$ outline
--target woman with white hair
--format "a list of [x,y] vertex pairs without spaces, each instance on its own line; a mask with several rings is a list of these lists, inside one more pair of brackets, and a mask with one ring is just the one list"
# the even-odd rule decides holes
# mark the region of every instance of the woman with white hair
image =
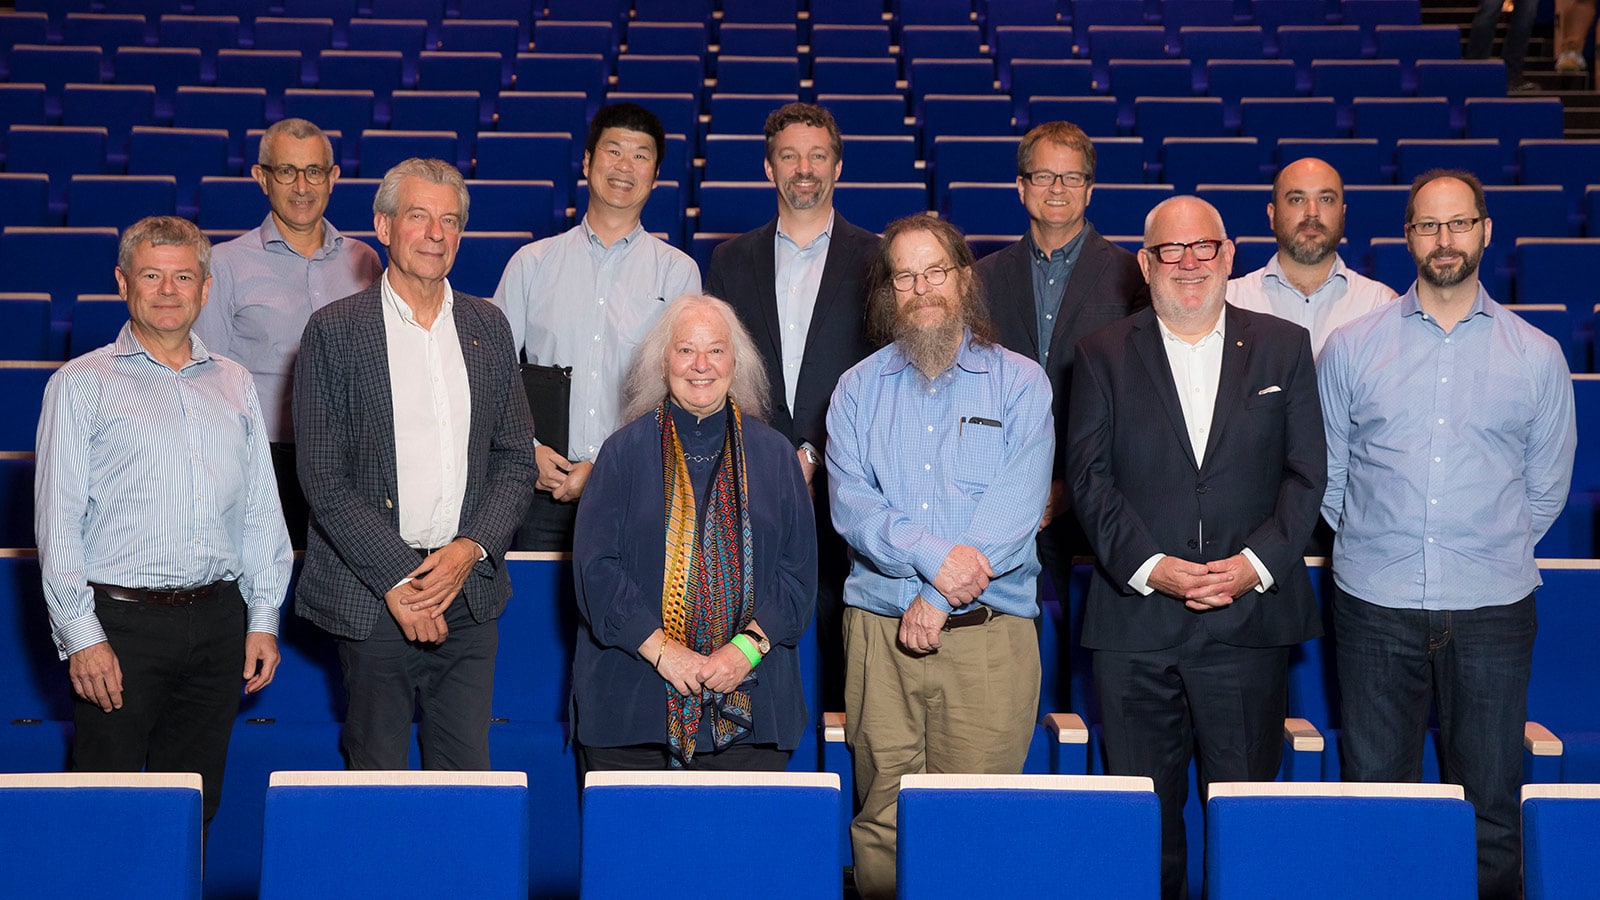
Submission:
[[761,359],[730,306],[713,297],[689,295],[672,300],[636,352],[625,390],[624,426],[602,444],[576,521],[574,564],[581,623],[573,672],[572,722],[582,770],[663,768],[783,770],[807,724],[796,645],[813,618],[817,553],[811,504],[795,452],[783,436],[764,424],[768,383]]

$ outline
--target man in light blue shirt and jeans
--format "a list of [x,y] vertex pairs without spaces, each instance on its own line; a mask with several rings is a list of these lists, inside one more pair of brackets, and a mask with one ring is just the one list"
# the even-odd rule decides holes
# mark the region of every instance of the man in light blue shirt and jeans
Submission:
[[1573,392],[1566,362],[1557,343],[1490,299],[1477,280],[1477,269],[1492,229],[1479,180],[1464,171],[1432,170],[1416,178],[1406,212],[1406,240],[1418,267],[1418,280],[1399,300],[1357,319],[1332,334],[1319,361],[1319,384],[1325,414],[1329,477],[1322,515],[1335,528],[1333,617],[1342,705],[1341,770],[1346,781],[1419,782],[1430,703],[1437,705],[1444,781],[1460,784],[1476,811],[1480,897],[1519,898],[1521,749],[1536,622],[1534,592],[1540,582],[1533,549],[1566,504],[1576,445]]
[[896,800],[900,777],[911,772],[1018,774],[1026,755],[1037,711],[1040,671],[1036,587],[1040,566],[1034,539],[1048,498],[1054,440],[1050,385],[1040,365],[995,343],[968,245],[955,227],[924,213],[894,222],[887,227],[868,293],[868,331],[892,342],[844,374],[830,402],[826,453],[833,523],[854,552],[844,591],[846,741],[852,752],[860,811],[851,826],[857,888],[864,899],[895,896]]

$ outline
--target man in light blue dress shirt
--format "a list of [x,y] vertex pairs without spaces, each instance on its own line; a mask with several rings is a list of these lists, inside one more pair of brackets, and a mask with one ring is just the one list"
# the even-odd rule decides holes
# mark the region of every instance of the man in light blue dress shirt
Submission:
[[131,317],[115,342],[65,363],[47,384],[38,431],[36,486],[36,537],[53,639],[67,665],[75,696],[72,766],[75,770],[197,772],[203,777],[203,818],[209,823],[219,804],[227,748],[241,693],[258,691],[271,681],[280,658],[275,636],[293,559],[275,488],[260,405],[248,371],[211,351],[190,329],[208,295],[210,244],[194,224],[176,217],[152,217],[124,231],[115,276]]
[[1492,230],[1479,180],[1465,171],[1432,170],[1414,182],[1406,215],[1406,240],[1418,267],[1418,279],[1404,296],[1334,332],[1318,366],[1325,415],[1329,480],[1321,514],[1335,528],[1333,617],[1342,705],[1341,756],[1345,781],[1418,782],[1430,705],[1437,706],[1444,781],[1460,784],[1476,811],[1480,897],[1519,898],[1521,749],[1536,622],[1534,592],[1540,581],[1533,550],[1566,502],[1576,446],[1573,392],[1566,362],[1557,343],[1489,298],[1476,275]]
[[891,343],[845,373],[830,402],[826,454],[833,523],[855,553],[844,590],[846,740],[852,751],[860,811],[851,826],[857,888],[864,899],[895,896],[896,797],[901,776],[910,773],[1019,773],[1026,754],[1037,712],[1040,666],[1036,627],[1039,563],[1035,540],[1048,498],[1054,440],[1050,385],[1040,365],[995,343],[969,247],[955,227],[923,213],[889,224],[869,290],[868,330]]

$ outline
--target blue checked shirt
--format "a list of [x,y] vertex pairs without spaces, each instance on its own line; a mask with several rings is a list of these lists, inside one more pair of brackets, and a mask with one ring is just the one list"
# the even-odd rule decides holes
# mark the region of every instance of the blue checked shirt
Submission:
[[276,634],[293,558],[276,488],[259,401],[248,372],[236,363],[210,354],[200,339],[191,334],[191,361],[176,373],[149,356],[126,325],[115,342],[65,363],[47,383],[37,437],[35,533],[53,636],[62,658],[107,639],[95,613],[90,581],[136,588],[183,588],[236,579],[248,609],[248,630]]
[[1054,440],[1050,385],[1038,363],[998,346],[973,346],[968,334],[952,367],[930,381],[891,343],[842,375],[829,408],[827,458],[833,525],[856,552],[844,591],[845,603],[877,614],[899,618],[918,595],[943,612],[952,606],[931,584],[953,547],[967,544],[986,555],[996,575],[977,602],[1006,614],[1037,617],[1036,581],[1040,568],[1034,541],[1048,495]]
[[1406,609],[1459,610],[1513,603],[1528,595],[1540,582],[1533,549],[1566,504],[1576,445],[1574,402],[1569,369],[1557,343],[1490,299],[1480,286],[1471,311],[1447,333],[1421,310],[1414,287],[1399,299],[1333,332],[1317,365],[1328,447],[1328,482],[1322,513],[1337,531],[1333,559],[1334,580],[1349,594],[1380,606]]

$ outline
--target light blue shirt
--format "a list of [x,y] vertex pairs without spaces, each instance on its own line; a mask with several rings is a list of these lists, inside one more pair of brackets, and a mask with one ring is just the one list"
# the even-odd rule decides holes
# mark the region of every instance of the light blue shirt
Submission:
[[1339,327],[1395,299],[1395,291],[1388,286],[1350,270],[1337,253],[1324,281],[1309,295],[1302,294],[1284,275],[1279,254],[1275,254],[1263,268],[1229,281],[1227,288],[1227,301],[1236,307],[1277,316],[1306,328],[1310,333],[1314,357],[1319,358],[1329,335]]
[[115,342],[65,363],[47,383],[37,435],[35,531],[52,634],[62,658],[107,639],[95,613],[90,581],[136,588],[184,588],[235,579],[248,609],[248,630],[275,634],[292,564],[292,553],[281,510],[258,399],[248,371],[236,363],[210,354],[201,340],[192,336],[190,361],[177,373],[149,356],[126,324]]
[[702,290],[699,268],[691,258],[638,227],[606,248],[585,220],[567,232],[523,246],[509,261],[492,300],[509,319],[517,350],[525,352],[527,363],[572,367],[568,459],[593,461],[603,441],[620,425],[623,384],[636,347],[672,298]]
[[856,552],[844,591],[845,603],[881,615],[899,617],[919,595],[940,611],[952,611],[951,605],[931,584],[952,548],[967,544],[985,555],[996,574],[977,602],[1006,614],[1037,617],[1036,579],[1040,570],[1035,539],[1049,491],[1054,434],[1049,381],[1037,362],[997,346],[974,346],[967,335],[953,366],[930,381],[891,343],[842,375],[828,410],[827,464],[834,526]]
[[811,323],[831,240],[834,218],[831,213],[826,226],[806,247],[801,247],[780,228],[776,230],[774,239],[775,287],[779,319],[781,349],[786,401],[790,410],[795,407],[797,386]]
[[1480,286],[1471,310],[1449,333],[1421,310],[1415,290],[1334,332],[1317,366],[1328,444],[1328,483],[1322,514],[1337,531],[1333,560],[1334,581],[1347,593],[1380,606],[1407,609],[1458,610],[1509,604],[1524,598],[1540,584],[1533,549],[1566,503],[1576,446],[1573,391],[1564,355],[1556,342],[1491,300]]
[[261,226],[213,248],[211,264],[212,282],[208,301],[192,328],[212,353],[232,359],[250,371],[261,400],[269,441],[293,442],[291,372],[310,313],[332,302],[366,289],[383,271],[377,252],[360,240],[344,237],[325,219],[323,245],[308,259],[287,244],[270,213]]

